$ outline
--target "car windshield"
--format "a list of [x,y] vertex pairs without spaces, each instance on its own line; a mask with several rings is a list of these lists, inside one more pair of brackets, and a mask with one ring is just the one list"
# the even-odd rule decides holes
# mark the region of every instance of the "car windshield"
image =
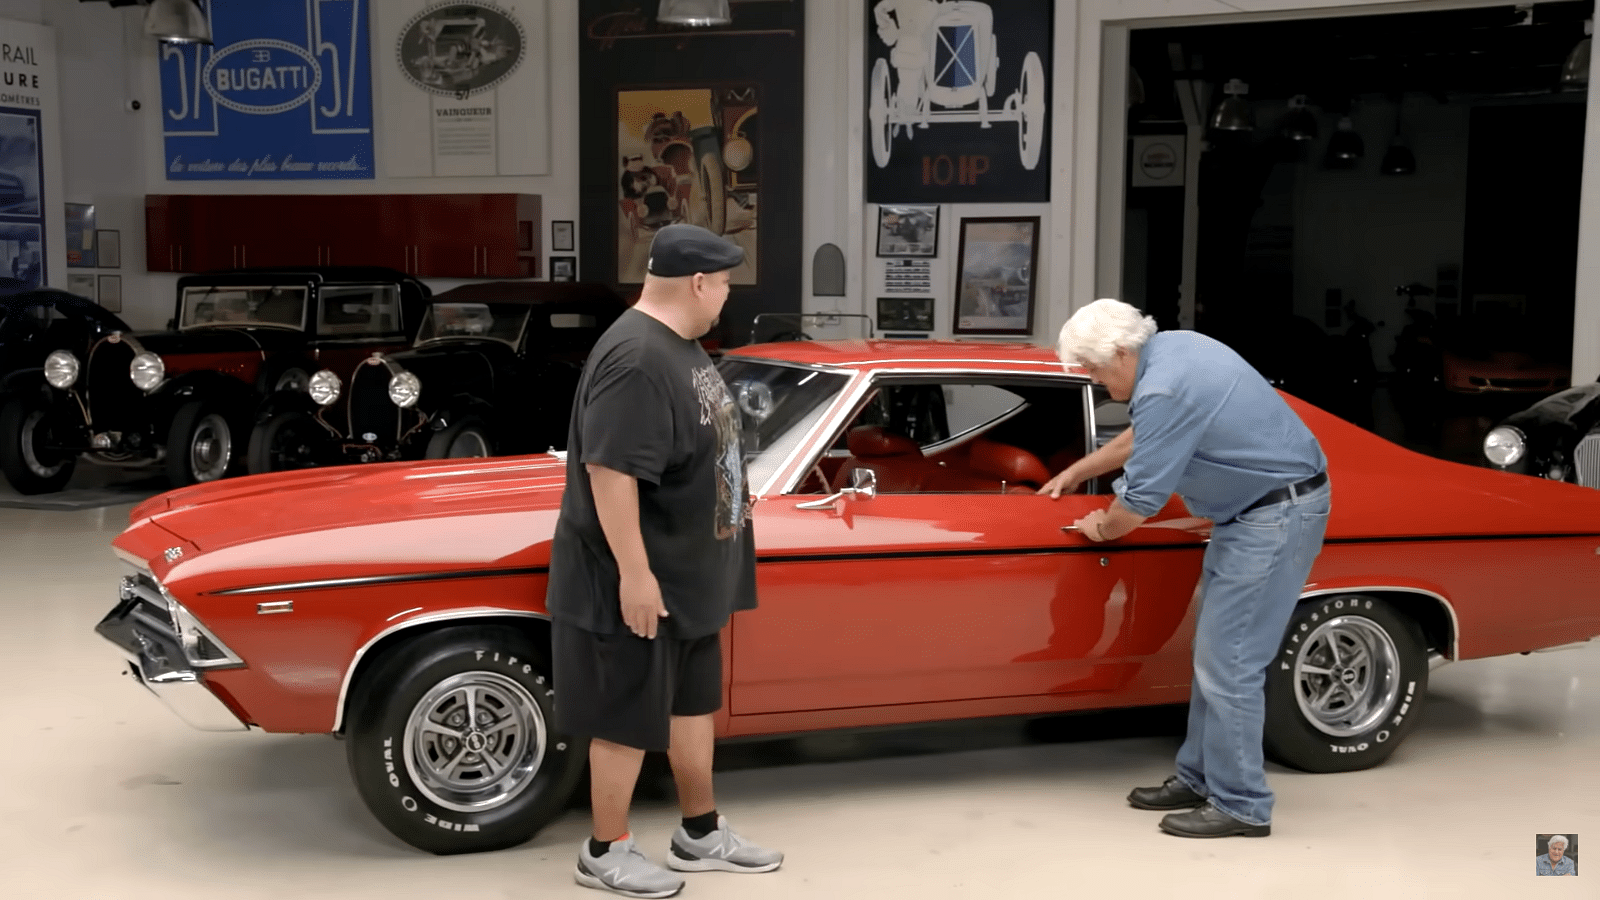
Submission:
[[418,346],[432,341],[463,338],[499,340],[516,347],[530,315],[531,307],[525,304],[456,302],[458,303],[432,303],[425,312],[416,340]]
[[749,484],[758,489],[773,476],[821,418],[849,380],[846,374],[725,356],[718,366],[739,411]]
[[180,325],[181,329],[209,327],[269,327],[303,330],[307,289],[298,286],[226,287],[216,286],[196,287],[185,289]]

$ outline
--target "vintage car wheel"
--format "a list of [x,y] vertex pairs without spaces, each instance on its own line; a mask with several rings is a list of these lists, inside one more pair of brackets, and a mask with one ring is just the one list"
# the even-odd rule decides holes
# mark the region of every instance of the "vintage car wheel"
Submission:
[[52,452],[46,446],[46,439],[49,435],[49,412],[44,406],[21,397],[6,401],[0,411],[0,467],[8,481],[19,494],[30,495],[61,491],[70,480],[75,469],[76,459],[75,455]]
[[1019,116],[1018,133],[1020,159],[1025,168],[1029,170],[1035,169],[1040,160],[1044,136],[1046,107],[1044,98],[1045,80],[1041,61],[1036,53],[1029,52],[1024,60],[1018,94],[1017,112]]
[[874,65],[870,80],[869,127],[874,161],[879,168],[887,167],[891,157],[894,124],[890,121],[894,100],[888,61],[880,58]]
[[401,645],[378,660],[355,687],[347,720],[347,755],[355,785],[372,814],[397,837],[420,849],[439,854],[488,851],[522,844],[563,811],[586,766],[586,744],[551,732],[554,691],[547,675],[547,655],[529,635],[507,626],[469,626],[434,632]]
[[322,462],[324,445],[328,444],[328,432],[310,416],[300,411],[289,411],[274,416],[251,432],[247,452],[247,469],[252,474],[313,468]]
[[1420,627],[1380,598],[1358,595],[1332,595],[1301,604],[1291,618],[1280,653],[1267,670],[1265,739],[1266,751],[1283,763],[1310,772],[1352,771],[1371,767],[1386,759],[1418,722],[1430,672]]
[[425,457],[432,459],[487,457],[493,456],[493,444],[484,425],[477,419],[467,418],[435,434],[430,438]]
[[720,159],[714,153],[705,153],[698,160],[696,191],[700,204],[704,227],[718,235],[725,233],[727,216],[725,172]]
[[210,405],[200,401],[192,401],[181,407],[175,416],[168,432],[166,466],[169,481],[175,487],[217,480],[225,476],[234,458],[233,430],[225,416]]

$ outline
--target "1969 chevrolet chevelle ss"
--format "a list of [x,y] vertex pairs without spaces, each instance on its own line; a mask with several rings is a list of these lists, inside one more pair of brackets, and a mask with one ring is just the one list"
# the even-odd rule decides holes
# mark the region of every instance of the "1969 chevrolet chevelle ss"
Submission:
[[[719,364],[743,417],[759,559],[760,609],[738,614],[723,635],[727,664],[719,734],[730,737],[937,720],[1182,703],[1189,697],[1194,593],[1207,531],[1175,499],[1151,522],[1120,541],[1096,545],[1062,527],[1109,500],[1107,478],[1055,501],[1033,493],[1045,479],[1127,426],[1126,409],[1040,348],[921,341],[770,344],[732,350]],[[487,850],[521,843],[558,815],[583,775],[584,745],[553,730],[544,590],[565,462],[541,455],[488,460],[417,462],[270,474],[177,490],[139,505],[114,548],[135,569],[98,631],[124,651],[134,676],[192,725],[207,729],[343,734],[354,781],[374,816],[403,840],[437,854]],[[1354,770],[1382,762],[1418,723],[1432,658],[1467,659],[1563,646],[1600,635],[1600,494],[1572,485],[1464,466],[1414,454],[1295,400],[1329,457],[1335,501],[1326,544],[1268,675],[1267,750],[1280,761],[1310,771]]]

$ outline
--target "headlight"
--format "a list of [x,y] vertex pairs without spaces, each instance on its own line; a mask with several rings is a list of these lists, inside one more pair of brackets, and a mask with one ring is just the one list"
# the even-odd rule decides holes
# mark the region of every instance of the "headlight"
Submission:
[[78,360],[71,352],[63,350],[57,350],[48,355],[44,368],[46,381],[55,388],[65,390],[75,383],[81,370]]
[[419,399],[421,387],[420,379],[410,372],[402,371],[392,377],[388,387],[388,396],[395,405],[401,408],[408,408],[414,405]]
[[1525,437],[1521,431],[1513,427],[1501,426],[1490,431],[1484,439],[1483,450],[1485,455],[1493,465],[1504,467],[1515,464],[1524,456],[1526,449]]
[[325,407],[331,405],[339,398],[341,390],[341,384],[336,374],[329,370],[325,369],[317,372],[309,380],[307,392],[316,404]]
[[164,364],[157,354],[146,351],[135,356],[130,365],[130,377],[134,385],[144,391],[150,391],[161,383],[164,378]]

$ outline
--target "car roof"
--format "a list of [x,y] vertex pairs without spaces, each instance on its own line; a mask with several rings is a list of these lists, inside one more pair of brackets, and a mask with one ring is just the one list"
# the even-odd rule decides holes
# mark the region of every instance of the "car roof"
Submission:
[[610,286],[601,283],[579,282],[498,281],[465,284],[433,295],[430,303],[502,303],[535,305],[564,303],[587,304],[610,307],[619,312],[625,307],[624,301]]
[[[757,358],[807,365],[869,370],[915,368],[942,369],[968,366],[987,371],[1002,370],[1058,374],[1064,369],[1053,350],[1025,343],[949,340],[863,340],[809,341],[803,340],[750,345],[728,351],[728,356]],[[1073,366],[1068,372],[1082,375],[1082,369]]]
[[179,281],[179,288],[190,285],[215,285],[224,286],[266,282],[283,283],[310,282],[381,284],[417,281],[412,276],[394,269],[381,267],[343,266],[307,266],[303,267],[265,267],[225,270],[183,276]]

